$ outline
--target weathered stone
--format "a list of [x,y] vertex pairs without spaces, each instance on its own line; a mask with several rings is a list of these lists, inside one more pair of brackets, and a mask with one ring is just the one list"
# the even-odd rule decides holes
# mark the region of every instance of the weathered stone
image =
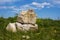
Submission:
[[16,32],[17,31],[16,28],[15,23],[9,23],[6,28],[7,31]]
[[8,31],[16,32],[17,30],[21,31],[19,30],[24,31],[34,30],[38,29],[38,25],[36,23],[36,15],[33,10],[30,10],[26,11],[22,11],[21,13],[17,18],[17,22],[15,23],[9,23],[6,28]]
[[16,26],[18,30],[27,31],[29,31],[31,29],[38,29],[38,25],[36,23],[35,25],[29,24],[23,24],[16,22],[16,25],[18,26]]
[[28,23],[35,24],[36,22],[36,15],[33,10],[29,10],[27,11],[22,11],[20,15],[17,17],[17,21],[23,23]]
[[15,24],[17,29],[17,30],[22,31],[23,29],[23,27],[21,23],[16,22]]
[[23,11],[18,15],[17,20],[19,22],[24,23],[24,20],[23,22],[24,18],[24,14],[25,15],[27,11]]

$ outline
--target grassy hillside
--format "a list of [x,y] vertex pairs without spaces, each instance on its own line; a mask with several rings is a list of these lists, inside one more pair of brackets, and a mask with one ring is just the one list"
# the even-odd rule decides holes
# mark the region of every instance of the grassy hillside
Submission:
[[[60,20],[56,20],[48,19],[37,19],[37,22],[36,22],[38,25],[39,29],[35,32],[30,31],[26,33],[18,31],[19,32],[14,33],[6,31],[6,29],[5,29],[8,23],[11,22],[16,22],[16,18],[18,17],[12,17],[6,18],[0,17],[0,40],[60,40]],[[27,35],[31,37],[29,39],[23,38],[22,37],[23,35]]]

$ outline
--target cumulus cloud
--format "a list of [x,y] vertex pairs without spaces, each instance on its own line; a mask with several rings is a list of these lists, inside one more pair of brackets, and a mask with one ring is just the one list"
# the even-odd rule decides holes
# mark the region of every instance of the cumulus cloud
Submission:
[[31,9],[41,9],[47,7],[45,8],[50,8],[52,5],[51,4],[46,2],[40,3],[36,2],[32,2],[32,3],[20,6],[20,10],[24,10]]
[[32,1],[32,5],[33,5],[40,8],[44,8],[46,5],[47,7],[51,6],[51,4],[46,2],[41,3],[33,2]]
[[31,9],[35,9],[37,8],[32,6],[29,4],[25,4],[27,5],[20,6],[20,10],[24,10]]
[[16,12],[17,13],[22,10],[34,9],[41,9],[46,7],[49,8],[51,7],[51,4],[46,2],[40,3],[36,2],[32,2],[32,3],[19,6],[20,7],[14,6],[0,6],[0,9],[9,9],[13,11],[11,12]]
[[38,9],[29,5],[31,4],[25,4],[27,5],[18,6],[20,7],[14,6],[0,6],[0,9],[10,10],[9,11],[11,10],[11,12],[19,13],[21,10],[25,10],[32,9]]

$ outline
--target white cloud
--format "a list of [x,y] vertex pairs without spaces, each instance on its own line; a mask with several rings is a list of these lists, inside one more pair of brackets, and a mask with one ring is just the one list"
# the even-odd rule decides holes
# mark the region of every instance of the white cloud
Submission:
[[34,9],[39,9],[46,8],[44,7],[50,8],[51,4],[46,2],[41,3],[33,2],[32,3],[24,5],[19,6],[21,7],[13,6],[0,6],[0,9],[7,9],[8,10],[9,9],[13,12],[17,13],[21,11],[22,10]]
[[34,7],[33,7],[28,4],[24,5],[23,5],[19,7],[15,6],[0,6],[0,9],[11,10],[10,12],[18,13],[22,10],[34,9],[38,9]]
[[25,4],[27,5],[20,6],[20,10],[24,10],[31,9],[38,9],[34,7],[29,4]]
[[31,9],[41,9],[47,7],[45,8],[50,8],[52,5],[51,4],[46,2],[40,3],[36,2],[32,2],[32,3],[20,6],[20,10],[24,10]]
[[53,0],[51,1],[55,4],[60,4],[60,0]]
[[40,3],[34,2],[33,1],[31,5],[33,5],[40,8],[44,8],[46,5],[47,7],[51,6],[51,4],[46,2]]
[[0,6],[0,9],[10,9],[15,8],[15,6]]
[[21,9],[15,6],[0,6],[0,9],[10,10],[8,11],[18,13],[20,10]]
[[18,1],[22,1],[20,0],[0,0],[0,4],[9,3],[15,2]]
[[12,2],[16,0],[14,0],[0,0],[0,2]]
[[23,5],[19,7],[15,6],[0,6],[0,9],[11,10],[11,12],[13,12],[17,13],[21,11],[22,10],[34,9],[38,9],[29,5],[31,4],[25,4],[27,5]]
[[60,0],[46,0],[49,2],[53,4],[54,5],[58,5],[56,4],[60,5]]

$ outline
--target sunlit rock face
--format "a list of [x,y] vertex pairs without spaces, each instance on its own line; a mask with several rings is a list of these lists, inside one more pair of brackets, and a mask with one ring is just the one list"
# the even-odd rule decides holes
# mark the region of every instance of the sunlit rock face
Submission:
[[28,23],[35,24],[36,22],[36,15],[33,10],[29,10],[27,11],[22,11],[18,17],[17,16],[17,21],[23,23]]
[[35,30],[38,29],[38,25],[37,24],[31,25],[33,24],[23,24],[16,22],[16,25],[18,26],[16,26],[18,30],[19,30],[23,31],[21,30],[25,31],[29,31],[30,29],[33,30],[31,29]]
[[[33,10],[26,10],[28,11],[23,11],[19,14],[17,18],[17,22],[13,23],[15,24],[12,23],[7,25],[6,29],[9,30],[13,31],[11,32],[16,32],[17,30],[21,31],[19,30],[24,31],[34,30],[38,29],[38,25],[36,23],[36,19],[37,19],[36,15]],[[9,28],[10,26],[10,30]]]
[[15,23],[9,23],[6,28],[7,31],[16,32],[17,31],[16,28]]
[[[20,29],[21,28],[23,28],[21,29],[25,31],[26,30],[27,31],[31,29],[38,29],[38,24],[37,26],[36,21],[37,17],[33,10],[26,10],[28,11],[23,11],[19,14],[21,15],[18,15],[17,20],[20,24],[21,23]],[[16,25],[18,26],[18,24]],[[18,28],[18,29],[19,29],[20,28]]]

